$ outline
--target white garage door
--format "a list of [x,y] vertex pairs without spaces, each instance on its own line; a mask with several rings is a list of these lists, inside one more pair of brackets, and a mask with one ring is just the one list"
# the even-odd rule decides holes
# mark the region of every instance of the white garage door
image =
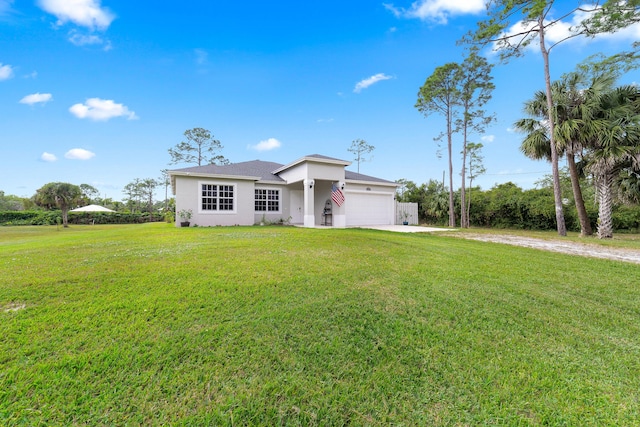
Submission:
[[357,193],[346,192],[345,196],[346,200],[346,226],[376,225],[390,225],[394,224],[393,200],[393,194]]

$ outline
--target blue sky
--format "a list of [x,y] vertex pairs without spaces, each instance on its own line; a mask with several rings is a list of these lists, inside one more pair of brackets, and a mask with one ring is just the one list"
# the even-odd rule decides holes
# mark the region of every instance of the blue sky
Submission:
[[[455,42],[483,16],[483,0],[428,0],[291,2],[168,1],[148,2],[113,0],[0,0],[0,191],[30,198],[40,186],[53,181],[93,184],[103,196],[121,200],[123,186],[137,178],[159,178],[161,169],[188,166],[170,165],[167,150],[183,140],[183,131],[197,126],[209,129],[224,146],[222,154],[233,162],[258,159],[284,163],[315,153],[352,161],[352,155],[346,150],[354,139],[364,139],[375,148],[372,160],[360,165],[360,172],[391,180],[403,178],[420,183],[442,178],[447,162],[432,139],[445,128],[442,117],[423,118],[414,107],[418,89],[437,66],[463,59],[463,50]],[[482,135],[472,135],[472,141],[483,142],[487,174],[476,181],[484,189],[509,180],[527,189],[551,169],[547,163],[529,161],[518,151],[521,136],[510,131],[514,121],[522,116],[522,104],[544,85],[540,54],[533,49],[525,56],[494,68],[496,89],[487,109],[496,113],[498,121]],[[640,37],[638,25],[619,34],[594,40],[573,40],[552,49],[551,70],[553,79],[574,68],[575,64],[596,52],[612,53],[623,50]],[[619,83],[640,82],[638,71],[624,76]],[[454,157],[455,187],[459,186],[460,159]],[[558,17],[563,7],[576,2],[556,2]],[[456,138],[454,151],[459,153],[461,140]],[[552,37],[562,37],[562,25]]]

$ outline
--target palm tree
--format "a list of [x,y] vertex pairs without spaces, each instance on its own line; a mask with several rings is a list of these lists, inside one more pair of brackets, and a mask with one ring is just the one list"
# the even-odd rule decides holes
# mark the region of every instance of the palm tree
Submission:
[[617,179],[615,183],[616,197],[624,203],[640,205],[640,172],[634,171],[632,163],[624,167]]
[[37,190],[34,199],[36,204],[50,208],[56,206],[60,208],[62,212],[63,227],[68,227],[68,210],[82,197],[83,193],[80,187],[72,184],[60,182],[55,182],[53,183],[49,183]]
[[448,191],[444,184],[434,180],[430,180],[427,184],[425,190],[425,196],[423,201],[422,208],[427,220],[433,221],[435,223],[440,223],[447,215],[448,211]]
[[[593,132],[593,112],[598,110],[600,95],[612,85],[614,80],[613,76],[608,74],[599,74],[592,79],[587,89],[579,89],[580,85],[584,83],[584,77],[577,73],[570,73],[552,84],[552,91],[554,103],[554,109],[553,113],[555,124],[554,130],[555,136],[556,150],[559,156],[565,156],[567,160],[574,198],[581,229],[581,236],[587,236],[593,233],[585,206],[580,183],[580,175],[576,162],[576,155],[581,155],[584,148],[583,143]],[[550,162],[552,157],[550,142],[550,129],[548,125],[547,98],[546,93],[538,91],[531,100],[525,104],[525,112],[534,118],[521,119],[515,123],[515,127],[526,134],[521,146],[521,150],[524,154],[533,159],[546,159]]]
[[600,109],[595,117],[593,131],[589,140],[588,152],[585,158],[585,169],[593,175],[596,187],[599,213],[598,222],[598,238],[611,238],[613,234],[612,212],[614,183],[620,172],[630,167],[637,171],[640,167],[640,88],[630,85],[615,88],[600,98]]
[[[615,81],[615,74],[607,72],[596,73],[587,83],[583,74],[573,73],[564,76],[561,85],[564,90],[560,91],[556,100],[558,113],[556,134],[558,143],[562,148],[566,156],[571,180],[575,203],[581,227],[581,236],[588,236],[593,234],[589,218],[584,203],[580,182],[581,173],[576,163],[576,156],[582,156],[585,148],[585,142],[598,126],[594,119],[594,113],[599,110],[601,96],[611,90]],[[587,86],[582,90],[580,86]]]

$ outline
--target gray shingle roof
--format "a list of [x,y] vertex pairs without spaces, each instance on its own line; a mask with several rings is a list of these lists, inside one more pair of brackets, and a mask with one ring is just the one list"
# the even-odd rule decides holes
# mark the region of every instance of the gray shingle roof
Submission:
[[328,160],[343,162],[345,162],[345,160],[340,159],[322,155],[318,154],[313,154],[305,156],[307,158],[314,158]]
[[257,160],[225,165],[209,165],[192,167],[172,170],[176,172],[183,172],[203,174],[234,176],[254,176],[259,177],[261,181],[285,182],[282,178],[272,173],[275,170],[283,166],[282,164]]
[[345,179],[348,180],[364,181],[384,183],[389,184],[393,184],[394,182],[374,177],[346,170],[345,171]]

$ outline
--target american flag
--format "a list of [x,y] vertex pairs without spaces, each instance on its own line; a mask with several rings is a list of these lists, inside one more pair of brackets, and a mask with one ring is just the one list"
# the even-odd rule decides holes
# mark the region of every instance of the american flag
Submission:
[[345,199],[344,195],[340,189],[338,188],[336,184],[333,184],[332,187],[331,197],[333,201],[337,206],[341,206],[344,203]]

